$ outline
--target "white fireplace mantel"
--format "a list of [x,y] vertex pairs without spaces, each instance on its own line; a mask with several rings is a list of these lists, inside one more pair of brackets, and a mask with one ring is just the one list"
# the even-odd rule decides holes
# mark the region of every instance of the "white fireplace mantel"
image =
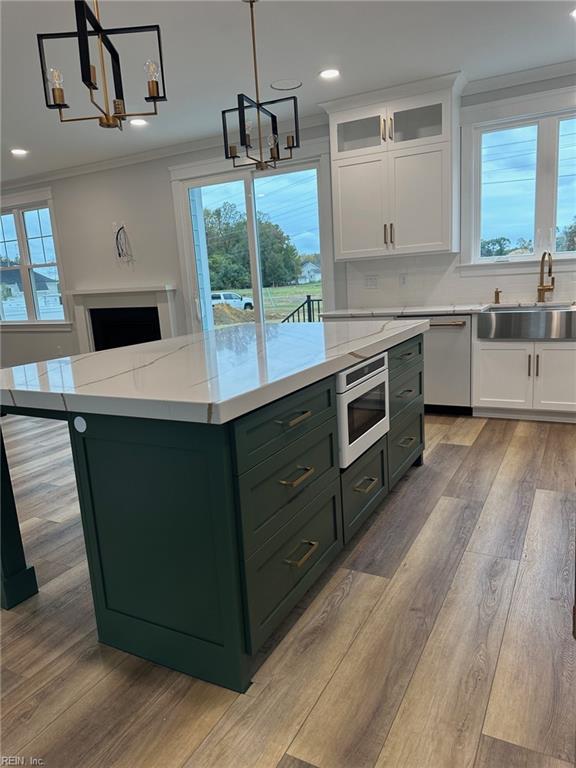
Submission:
[[172,337],[178,334],[175,300],[176,288],[169,285],[156,285],[154,286],[135,286],[100,288],[80,289],[69,291],[68,295],[72,300],[79,347],[81,353],[94,351],[91,322],[89,310],[93,308],[110,308],[156,306],[158,310],[160,329],[162,339]]

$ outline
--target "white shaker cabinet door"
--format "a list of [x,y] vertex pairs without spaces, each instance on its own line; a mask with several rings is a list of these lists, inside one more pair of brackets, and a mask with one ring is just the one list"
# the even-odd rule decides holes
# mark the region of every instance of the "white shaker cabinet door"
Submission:
[[388,153],[390,160],[390,206],[389,211],[391,230],[391,242],[390,253],[400,254],[407,253],[422,253],[451,250],[451,214],[450,146],[447,142],[409,149],[396,149]]
[[473,351],[473,403],[475,407],[489,408],[528,409],[532,408],[533,384],[535,368],[534,346],[532,342],[523,343],[486,341],[477,343]]
[[570,342],[543,342],[534,344],[535,358],[534,399],[534,408],[540,410],[567,411],[576,411],[576,343]]
[[378,156],[370,155],[332,162],[334,235],[335,239],[335,260],[345,260],[381,256],[387,252],[387,234],[384,230],[384,216],[387,209],[387,156]]

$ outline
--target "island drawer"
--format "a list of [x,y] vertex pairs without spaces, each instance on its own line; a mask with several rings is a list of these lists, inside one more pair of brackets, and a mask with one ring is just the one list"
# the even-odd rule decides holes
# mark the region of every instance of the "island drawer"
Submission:
[[383,436],[377,443],[345,470],[341,474],[343,517],[343,535],[345,544],[349,541],[369,515],[375,510],[388,491],[387,473],[387,437]]
[[249,629],[249,653],[254,654],[266,639],[285,617],[342,547],[342,530],[339,480],[335,480],[316,497],[289,523],[289,535],[284,531],[280,532],[246,563],[246,582]]
[[239,475],[279,451],[336,414],[335,397],[335,379],[331,377],[272,403],[242,417],[234,422],[234,435],[236,451],[236,466]]
[[390,378],[395,377],[403,372],[409,367],[417,363],[423,364],[423,337],[420,335],[404,342],[390,349],[388,353],[388,361]]
[[424,448],[424,421],[423,398],[419,398],[409,408],[392,426],[388,436],[388,458],[389,484],[390,490],[418,457]]
[[333,418],[304,435],[287,447],[242,475],[238,479],[243,533],[244,553],[246,557],[250,556],[291,519],[315,496],[324,485],[338,477],[337,421]]
[[391,420],[396,419],[408,409],[412,403],[418,399],[423,397],[423,370],[421,365],[411,365],[408,369],[390,381],[389,386],[389,396],[390,416]]

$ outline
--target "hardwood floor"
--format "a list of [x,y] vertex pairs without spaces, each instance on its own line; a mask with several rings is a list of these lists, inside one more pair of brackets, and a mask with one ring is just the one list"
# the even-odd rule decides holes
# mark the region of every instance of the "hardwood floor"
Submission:
[[264,660],[246,694],[240,695],[131,656],[97,642],[67,428],[63,423],[8,416],[2,422],[27,557],[36,568],[41,592],[2,616],[2,754],[41,758],[48,768],[325,768],[568,768],[576,762],[576,642],[571,635],[571,612],[574,599],[574,544],[576,521],[576,425],[431,416],[426,419],[427,446],[424,467],[411,469],[364,529],[267,644]]

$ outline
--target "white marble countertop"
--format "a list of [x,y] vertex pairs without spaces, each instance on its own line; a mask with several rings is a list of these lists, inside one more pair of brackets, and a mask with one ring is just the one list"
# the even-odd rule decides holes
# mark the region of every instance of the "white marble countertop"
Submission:
[[511,307],[526,308],[541,306],[548,306],[552,308],[556,306],[565,306],[576,303],[568,301],[564,302],[549,301],[544,303],[532,302],[518,302],[510,303],[502,302],[499,306],[492,303],[478,304],[472,303],[468,304],[417,306],[398,306],[374,308],[350,309],[335,310],[322,313],[322,318],[331,319],[361,318],[365,319],[394,316],[412,316],[416,315],[429,316],[440,315],[477,314],[498,306],[505,308]]
[[336,318],[345,318],[349,317],[360,318],[373,318],[390,316],[419,315],[427,315],[476,314],[481,312],[493,305],[489,304],[462,304],[460,305],[408,306],[399,306],[359,309],[350,309],[336,310],[322,313],[322,317],[329,319]]
[[224,423],[383,351],[427,330],[428,320],[337,321],[326,323],[245,324],[133,346],[28,364],[0,370],[1,404],[39,409],[209,423]]

